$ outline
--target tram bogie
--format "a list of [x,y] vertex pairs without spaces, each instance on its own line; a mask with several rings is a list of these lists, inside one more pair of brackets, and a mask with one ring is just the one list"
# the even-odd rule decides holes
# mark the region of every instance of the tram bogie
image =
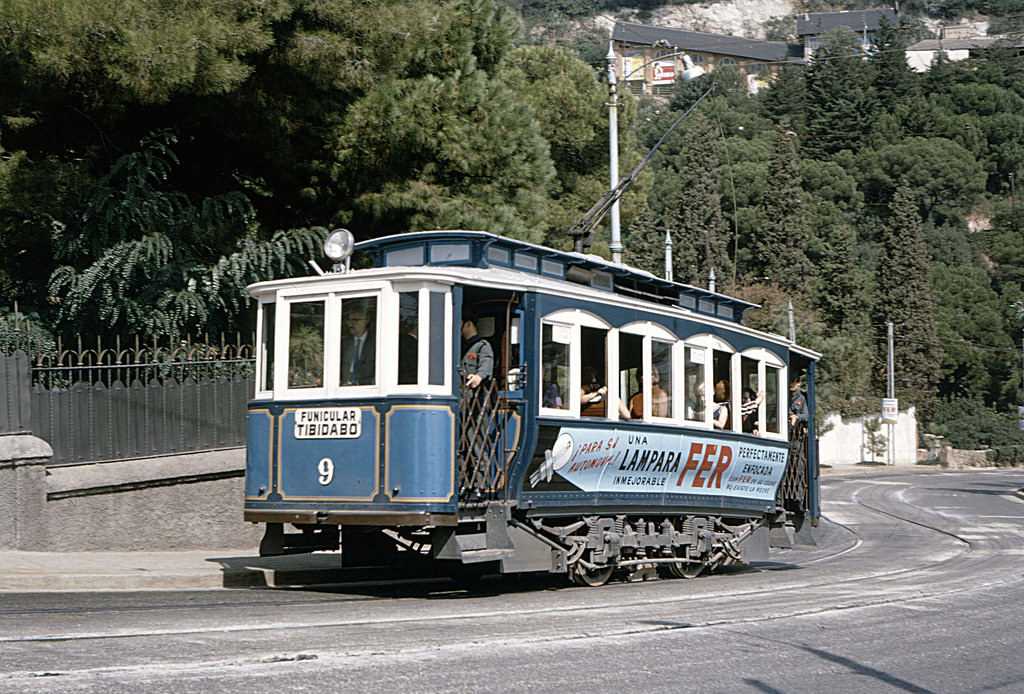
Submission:
[[[413,562],[451,568],[451,573],[544,571],[564,574],[578,584],[599,585],[615,574],[638,580],[659,575],[689,577],[733,563],[761,560],[774,547],[805,541],[819,513],[813,422],[814,353],[777,336],[744,327],[741,316],[750,304],[716,293],[667,281],[589,256],[561,252],[479,232],[422,232],[358,243],[372,268],[255,284],[249,289],[259,302],[257,391],[250,405],[245,518],[268,525],[261,554],[338,549],[346,566],[398,566]],[[807,373],[807,411],[791,414],[787,386],[797,371]]]

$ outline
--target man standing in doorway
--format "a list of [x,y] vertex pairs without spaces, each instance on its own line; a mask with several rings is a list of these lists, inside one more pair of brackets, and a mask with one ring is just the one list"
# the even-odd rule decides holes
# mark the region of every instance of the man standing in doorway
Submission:
[[801,373],[796,370],[790,380],[789,389],[790,394],[789,399],[790,427],[795,426],[798,421],[807,424],[809,417],[809,412],[807,404],[807,396],[801,389]]
[[476,318],[473,314],[465,313],[462,325],[462,359],[460,365],[460,369],[465,379],[465,384],[472,389],[478,388],[481,383],[491,378],[493,372],[494,356],[493,349],[487,340],[479,336],[476,322]]

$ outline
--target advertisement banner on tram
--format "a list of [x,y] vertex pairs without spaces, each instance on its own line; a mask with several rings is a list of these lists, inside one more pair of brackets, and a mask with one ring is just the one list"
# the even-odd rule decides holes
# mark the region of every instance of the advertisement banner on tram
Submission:
[[788,451],[785,447],[727,439],[701,434],[676,434],[567,427],[560,427],[549,446],[542,448],[530,465],[523,491],[556,491],[672,493],[735,497],[768,501],[773,499],[786,467]]

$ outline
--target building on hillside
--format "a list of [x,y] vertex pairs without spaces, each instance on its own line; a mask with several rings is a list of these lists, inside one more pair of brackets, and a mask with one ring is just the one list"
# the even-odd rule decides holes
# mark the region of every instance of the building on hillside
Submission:
[[802,45],[802,56],[806,59],[810,59],[823,42],[825,33],[832,29],[844,28],[858,33],[861,37],[862,48],[866,53],[870,48],[871,42],[883,18],[893,27],[898,26],[898,19],[895,11],[891,9],[862,10],[822,13],[802,13],[797,16],[797,37]]
[[617,74],[620,84],[634,93],[653,94],[669,94],[674,88],[676,77],[684,71],[683,54],[688,55],[694,63],[710,73],[717,67],[725,65],[736,65],[746,80],[748,89],[753,92],[766,85],[777,72],[779,65],[799,59],[789,44],[734,36],[689,31],[641,24],[617,22],[613,31],[612,44],[617,61]]
[[911,68],[919,72],[927,72],[940,55],[953,62],[963,60],[972,57],[977,57],[980,52],[1000,45],[1015,48],[1020,55],[1024,50],[1024,41],[1019,39],[1013,40],[1003,37],[972,37],[970,38],[944,38],[923,40],[910,46],[906,50],[908,63]]

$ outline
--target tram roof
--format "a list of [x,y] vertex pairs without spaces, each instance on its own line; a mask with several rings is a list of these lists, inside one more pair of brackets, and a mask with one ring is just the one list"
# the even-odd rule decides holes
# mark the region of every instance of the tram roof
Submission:
[[367,254],[375,267],[412,266],[452,266],[509,269],[551,279],[567,281],[660,304],[677,306],[741,324],[744,311],[759,305],[700,288],[663,279],[644,271],[608,261],[598,256],[562,251],[481,231],[449,230],[404,233],[363,241],[355,245],[355,251]]

